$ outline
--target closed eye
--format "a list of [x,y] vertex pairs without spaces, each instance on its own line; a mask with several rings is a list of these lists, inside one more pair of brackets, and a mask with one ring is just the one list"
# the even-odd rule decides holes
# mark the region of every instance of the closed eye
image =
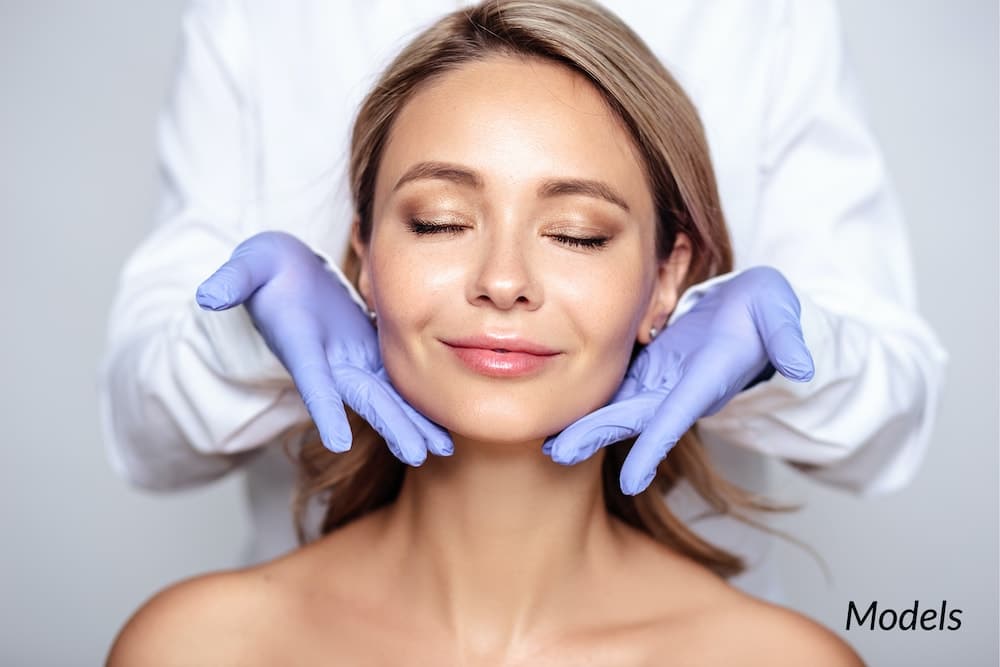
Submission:
[[[414,234],[421,235],[443,233],[454,235],[467,227],[462,225],[433,223],[412,217],[407,225]],[[609,237],[576,237],[556,234],[551,237],[568,246],[596,249],[606,246]]]
[[465,227],[461,225],[433,223],[428,222],[413,217],[409,222],[409,227],[411,231],[418,235],[448,232],[456,233]]
[[573,246],[591,248],[602,248],[607,244],[608,238],[604,237],[588,237],[580,238],[562,235],[553,235],[553,237],[565,244]]

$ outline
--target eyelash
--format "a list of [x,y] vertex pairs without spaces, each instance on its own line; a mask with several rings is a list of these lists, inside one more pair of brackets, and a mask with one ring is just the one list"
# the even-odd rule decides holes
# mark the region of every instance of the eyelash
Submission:
[[[415,218],[411,218],[408,225],[411,231],[418,235],[422,235],[446,232],[456,233],[466,227],[452,224],[438,224]],[[602,248],[606,245],[609,238],[605,237],[597,237],[581,238],[562,235],[553,235],[557,240],[566,245],[588,249],[597,249]]]

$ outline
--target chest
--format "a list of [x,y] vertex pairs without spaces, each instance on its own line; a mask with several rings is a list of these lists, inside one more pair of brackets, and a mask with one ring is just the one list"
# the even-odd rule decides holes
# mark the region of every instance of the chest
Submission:
[[592,608],[590,613],[581,613],[575,630],[562,632],[558,637],[540,638],[504,646],[486,631],[458,639],[428,625],[426,618],[413,610],[406,611],[394,605],[346,605],[341,601],[332,606],[303,602],[296,611],[274,621],[275,632],[267,632],[269,645],[260,651],[261,665],[282,664],[329,666],[397,667],[401,665],[433,665],[437,667],[647,667],[747,664],[734,655],[730,641],[720,642],[716,633],[706,633],[690,620],[695,614],[683,613],[665,617],[651,617],[648,622],[621,623],[631,612],[615,602],[605,609]]
[[443,667],[578,667],[583,664],[592,667],[620,667],[625,664],[634,667],[684,663],[665,662],[666,656],[654,648],[662,643],[652,639],[627,642],[622,639],[592,638],[546,642],[534,645],[493,650],[483,647],[464,645],[452,639],[421,635],[405,631],[401,633],[389,632],[379,625],[363,625],[342,617],[330,620],[330,626],[319,632],[314,629],[291,629],[285,634],[280,646],[266,652],[269,657],[260,664],[331,665],[343,665],[373,667],[397,667],[401,665],[433,665]]

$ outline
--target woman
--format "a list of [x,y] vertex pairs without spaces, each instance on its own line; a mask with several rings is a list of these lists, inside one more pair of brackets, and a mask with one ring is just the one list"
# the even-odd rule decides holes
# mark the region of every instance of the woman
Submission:
[[676,83],[635,35],[608,12],[586,2],[562,0],[548,3],[491,1],[444,17],[415,39],[392,63],[363,104],[354,128],[350,169],[356,216],[346,270],[375,315],[385,373],[408,403],[450,432],[455,451],[411,470],[392,457],[370,427],[352,415],[355,446],[343,456],[329,453],[313,435],[302,445],[300,493],[295,506],[301,527],[310,500],[326,506],[321,538],[280,559],[250,569],[207,575],[174,585],[147,602],[126,625],[112,649],[109,664],[562,664],[859,665],[859,658],[833,633],[797,614],[750,598],[723,581],[742,567],[738,559],[705,543],[669,514],[658,495],[684,479],[721,511],[764,506],[714,476],[690,433],[661,465],[651,490],[632,498],[621,493],[616,480],[628,443],[619,443],[574,466],[559,466],[540,451],[545,438],[611,400],[633,358],[663,327],[685,287],[730,269],[731,256],[705,140],[695,110]]

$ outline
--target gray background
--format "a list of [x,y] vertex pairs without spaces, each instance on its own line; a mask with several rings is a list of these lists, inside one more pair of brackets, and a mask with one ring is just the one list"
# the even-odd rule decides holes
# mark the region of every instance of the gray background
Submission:
[[[123,621],[152,593],[185,576],[235,565],[248,525],[238,476],[181,495],[151,495],[132,490],[114,475],[104,459],[95,394],[96,367],[103,348],[106,319],[121,263],[150,227],[154,202],[154,118],[166,91],[177,42],[181,0],[80,2],[0,0],[0,285],[5,303],[0,336],[3,382],[0,421],[7,435],[0,466],[3,543],[0,579],[0,663],[7,665],[85,665],[99,663]],[[777,475],[781,497],[807,501],[806,509],[776,523],[819,550],[833,572],[830,584],[808,554],[786,544],[776,553],[788,575],[792,605],[838,631],[873,665],[996,665],[998,650],[998,274],[998,89],[997,6],[992,1],[930,2],[841,0],[847,48],[858,72],[871,122],[879,138],[910,225],[922,309],[952,356],[940,416],[929,454],[915,482],[894,496],[863,501],[809,484],[789,471]],[[942,600],[963,611],[960,631],[843,631],[850,600],[894,607],[937,607]]]

